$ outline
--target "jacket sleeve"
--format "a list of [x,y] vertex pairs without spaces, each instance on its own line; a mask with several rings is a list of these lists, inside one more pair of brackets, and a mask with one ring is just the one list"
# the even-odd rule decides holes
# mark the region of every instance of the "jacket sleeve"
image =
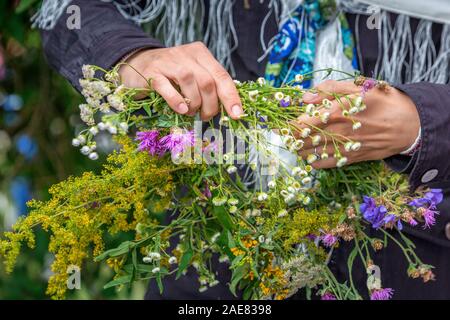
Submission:
[[71,82],[76,89],[80,91],[79,80],[82,75],[81,69],[83,64],[92,64],[108,69],[129,53],[142,48],[157,48],[163,46],[159,41],[150,37],[136,24],[122,16],[113,3],[94,0],[73,0],[70,4],[79,6],[81,23],[80,29],[69,29],[66,24],[68,15],[64,14],[60,17],[54,29],[41,31],[43,46],[46,57],[50,65]]
[[402,91],[410,97],[416,105],[419,115],[421,126],[421,140],[419,148],[412,157],[398,155],[385,160],[390,167],[399,172],[408,173],[411,187],[414,190],[421,185],[428,184],[439,184],[444,183],[450,179],[450,163],[449,159],[450,151],[450,85],[436,84],[422,82],[420,83],[407,84],[395,86]]

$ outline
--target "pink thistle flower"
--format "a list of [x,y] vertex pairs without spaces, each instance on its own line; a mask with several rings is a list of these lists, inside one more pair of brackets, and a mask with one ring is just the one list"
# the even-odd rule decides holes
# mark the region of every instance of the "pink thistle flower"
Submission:
[[364,95],[365,94],[376,86],[377,82],[375,79],[369,78],[365,80],[362,86],[362,95]]
[[438,214],[438,212],[430,209],[424,209],[422,213],[422,215],[424,219],[425,225],[424,224],[424,229],[427,228],[431,228],[436,222],[435,214]]
[[326,247],[331,247],[339,240],[335,236],[329,233],[328,233],[323,236],[320,237],[321,240]]
[[194,130],[188,131],[183,129],[177,128],[172,129],[170,134],[160,139],[160,143],[161,147],[164,151],[170,151],[173,157],[177,157],[181,153],[188,147],[193,146],[195,141]]
[[136,140],[140,142],[138,148],[139,151],[148,151],[150,155],[154,155],[163,153],[160,146],[159,139],[159,131],[157,130],[152,130],[148,131],[143,131],[137,132],[136,136]]
[[331,293],[327,292],[325,293],[321,296],[321,300],[337,300],[335,295]]
[[377,289],[372,291],[370,298],[372,300],[390,300],[392,297],[394,290],[390,288],[383,288],[381,289]]

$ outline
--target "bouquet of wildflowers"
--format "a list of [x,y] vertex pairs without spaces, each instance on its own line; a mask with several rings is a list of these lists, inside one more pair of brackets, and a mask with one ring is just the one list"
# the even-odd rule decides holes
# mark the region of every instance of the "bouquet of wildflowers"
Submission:
[[[71,143],[92,160],[98,159],[96,137],[100,132],[113,135],[120,148],[110,154],[102,172],[98,174],[88,172],[79,177],[73,177],[50,188],[51,199],[45,202],[30,201],[31,213],[16,224],[11,232],[6,232],[0,242],[0,254],[4,256],[7,269],[12,270],[22,244],[34,245],[33,228],[40,226],[51,234],[49,249],[55,256],[47,293],[55,298],[63,298],[66,291],[67,271],[70,266],[80,266],[91,254],[97,262],[105,261],[117,274],[105,287],[124,286],[142,280],[155,281],[163,293],[163,278],[174,273],[178,279],[188,272],[197,272],[201,292],[218,284],[212,261],[217,258],[228,265],[232,275],[227,284],[232,293],[247,299],[286,299],[300,290],[320,295],[322,299],[361,299],[363,294],[356,289],[351,276],[344,282],[339,282],[327,266],[331,255],[344,242],[352,243],[353,249],[347,260],[350,272],[356,258],[360,258],[368,271],[367,294],[373,299],[389,299],[394,292],[392,288],[384,288],[369,252],[381,250],[389,241],[401,248],[409,264],[408,275],[426,282],[434,278],[432,267],[421,261],[414,251],[414,245],[402,232],[403,224],[427,228],[434,224],[437,204],[442,201],[442,191],[437,189],[422,189],[413,194],[409,192],[406,177],[389,171],[382,162],[367,162],[346,166],[347,159],[340,150],[357,151],[362,143],[309,124],[300,125],[294,120],[306,115],[326,123],[330,115],[330,101],[325,98],[321,104],[303,104],[302,97],[306,91],[299,84],[313,74],[298,75],[294,82],[279,88],[270,87],[262,78],[254,82],[236,83],[245,114],[238,120],[231,119],[223,113],[218,122],[205,131],[203,124],[194,118],[174,113],[158,94],[148,89],[126,88],[121,82],[117,67],[109,71],[93,66],[83,66],[84,78],[80,82],[87,103],[80,106],[81,119],[88,125]],[[355,131],[362,126],[354,117],[366,108],[362,96],[367,90],[383,90],[387,83],[350,74],[361,88],[361,96],[329,94],[340,103],[343,115]],[[308,138],[317,146],[321,141],[335,148],[333,154],[313,152],[304,158],[297,155]],[[114,247],[106,247],[106,239],[117,233],[133,233],[134,240],[121,243]],[[334,157],[337,169],[313,170],[314,161]],[[372,238],[367,231],[372,228],[379,230],[380,238]],[[97,70],[105,74],[102,78],[94,78]]]

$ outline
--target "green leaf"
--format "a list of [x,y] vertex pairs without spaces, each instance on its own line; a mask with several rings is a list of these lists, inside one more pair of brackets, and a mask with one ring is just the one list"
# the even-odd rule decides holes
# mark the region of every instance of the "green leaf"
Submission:
[[231,217],[227,211],[224,206],[217,206],[215,207],[214,208],[214,214],[215,216],[223,227],[227,230],[231,230],[234,229],[234,225],[232,220]]
[[193,255],[193,251],[192,248],[189,247],[184,253],[181,258],[176,276],[176,279],[178,279],[182,274],[184,270],[186,270],[191,260]]
[[129,252],[135,245],[132,241],[126,241],[122,243],[116,248],[115,248],[105,251],[93,259],[97,262],[103,260],[108,257],[114,257],[122,255]]
[[151,109],[149,104],[145,104],[143,108],[145,110],[149,117],[153,116],[152,115]]
[[240,266],[233,271],[232,277],[230,285],[230,290],[235,297],[236,295],[236,290],[237,286],[242,279],[247,273],[247,269],[246,265],[242,265],[244,266]]
[[103,288],[106,289],[116,286],[126,284],[131,282],[132,278],[132,276],[131,275],[127,275],[115,279],[107,283]]
[[160,294],[164,293],[163,292],[163,286],[161,278],[161,274],[158,274],[156,278],[156,280],[159,290]]
[[37,0],[21,0],[19,4],[16,8],[15,11],[17,14],[21,14],[22,13],[28,9],[33,6],[33,4],[37,2]]

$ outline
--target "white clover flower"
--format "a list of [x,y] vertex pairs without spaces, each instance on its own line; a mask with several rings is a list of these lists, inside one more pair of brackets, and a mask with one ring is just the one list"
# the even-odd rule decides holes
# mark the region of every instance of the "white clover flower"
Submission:
[[291,136],[284,136],[282,139],[283,143],[287,146],[289,147],[294,141],[294,138]]
[[234,79],[236,80],[233,80],[234,84],[238,87],[242,85],[242,83],[238,80]]
[[331,109],[332,105],[332,102],[328,99],[324,98],[326,99],[323,99],[322,104],[326,109]]
[[102,131],[107,129],[107,125],[105,123],[101,122],[100,121],[97,125],[97,126],[100,131]]
[[157,252],[152,252],[147,255],[154,261],[159,261],[161,259],[161,255]]
[[88,156],[90,160],[98,160],[99,157],[97,153],[95,152],[90,152]]
[[344,147],[345,151],[349,152],[351,150],[353,143],[354,142],[349,142],[345,143]]
[[309,128],[305,128],[301,130],[301,136],[302,138],[306,138],[310,135],[311,131],[311,129]]
[[313,117],[319,117],[320,115],[320,111],[318,110],[314,110],[312,114]]
[[302,184],[306,185],[311,183],[312,181],[311,177],[306,177],[302,179]]
[[268,187],[269,189],[273,189],[276,188],[276,184],[277,185],[275,181],[273,180],[272,180],[268,182]]
[[304,145],[304,141],[300,139],[296,140],[292,145],[292,149],[297,151],[301,149]]
[[293,182],[292,186],[296,191],[297,192],[301,189],[301,185],[296,181],[294,182]]
[[80,152],[84,155],[88,155],[90,152],[90,147],[88,146],[83,146],[80,150]]
[[151,272],[154,273],[159,273],[160,272],[160,268],[158,267],[154,267],[156,268],[153,268]]
[[260,235],[258,238],[258,242],[260,243],[264,243],[265,242],[265,238],[264,235]]
[[237,172],[237,167],[236,167],[232,165],[230,166],[226,169],[229,174],[232,174]]
[[278,218],[281,218],[288,215],[288,211],[284,209],[283,209],[279,211],[277,215]]
[[353,143],[353,144],[351,148],[352,151],[357,151],[361,148],[361,144],[360,142],[357,142]]
[[84,65],[83,64],[82,69],[83,76],[85,79],[94,78],[95,74],[95,68],[91,65]]
[[93,136],[97,135],[99,131],[98,127],[96,126],[94,126],[90,128],[89,131]]
[[305,77],[301,74],[296,74],[294,80],[295,78],[295,82],[303,82],[304,78]]
[[344,110],[343,109],[342,114],[344,117],[348,117],[349,115],[349,111],[348,110]]
[[259,209],[252,209],[251,214],[251,216],[255,217],[259,217],[261,214],[261,210]]
[[208,287],[206,286],[201,286],[198,291],[201,293],[207,291],[208,289]]
[[354,101],[354,105],[356,108],[360,108],[362,104],[363,100],[364,99],[360,96],[358,96]]
[[110,123],[107,123],[106,126],[106,128],[110,134],[114,135],[117,134],[117,127]]
[[248,92],[249,98],[251,101],[255,101],[259,93],[259,91],[257,90],[252,90]]
[[261,86],[264,86],[266,84],[266,80],[262,77],[260,77],[257,79],[257,83]]
[[330,113],[329,112],[325,112],[321,114],[320,118],[322,122],[322,123],[326,124],[329,120],[330,116]]
[[354,130],[358,130],[357,129],[361,128],[362,125],[361,122],[356,122],[352,125],[352,129]]
[[80,144],[80,145],[84,145],[86,142],[86,137],[84,135],[80,135],[76,138],[79,140]]
[[144,263],[151,263],[152,261],[152,259],[150,257],[146,256],[144,257],[142,258],[144,259],[142,259]]
[[225,197],[214,197],[212,201],[215,206],[221,206],[225,204],[227,200],[227,198]]
[[111,93],[111,90],[108,84],[109,83],[107,83],[103,81],[94,81],[92,84],[92,90],[94,91],[94,95],[98,95],[97,94],[102,97],[103,97]]
[[238,210],[238,208],[234,205],[232,207],[231,205],[229,209],[229,213],[230,213],[232,214],[237,212]]
[[81,143],[79,139],[75,138],[73,139],[72,140],[72,146],[77,147],[81,145]]
[[322,138],[321,135],[316,135],[311,138],[312,140],[312,145],[314,146],[318,146],[320,143]]
[[290,130],[286,128],[284,128],[280,129],[280,131],[281,135],[285,136],[289,134],[290,132]]
[[121,122],[119,125],[120,130],[121,130],[125,133],[129,132],[128,131],[128,123],[126,122]]
[[222,116],[220,120],[219,119],[219,124],[224,126],[228,124],[230,120],[228,116]]
[[350,113],[348,114],[353,114],[351,115],[358,113],[359,111],[360,110],[356,107],[351,107],[353,108],[350,108],[348,112]]
[[341,157],[343,158],[340,158],[337,162],[336,166],[338,167],[342,167],[343,166],[347,163],[348,159],[345,157]]
[[168,263],[172,265],[172,264],[176,264],[177,262],[177,258],[175,256],[171,256],[168,260]]
[[284,94],[281,92],[276,92],[274,95],[275,99],[279,101],[280,101],[284,98]]
[[266,193],[262,192],[257,196],[257,200],[261,202],[265,201],[266,199],[267,201],[268,195]]
[[229,262],[229,259],[227,255],[223,255],[219,257],[219,262],[221,263],[225,263]]
[[230,198],[227,202],[229,203],[227,204],[233,205],[237,205],[239,202],[239,200],[235,198]]
[[302,200],[304,201],[302,201],[304,205],[308,205],[311,201],[311,198],[308,196],[307,196]]
[[292,194],[298,193],[297,192],[297,191],[294,187],[290,186],[287,188],[287,191]]
[[318,161],[318,158],[316,154],[310,154],[306,157],[308,158],[306,159],[309,164],[311,164],[315,162],[317,159]]
[[299,176],[302,177],[304,177],[308,175],[308,172],[306,170],[302,170],[299,172]]
[[307,104],[305,108],[305,112],[308,114],[312,114],[315,108],[315,105],[310,103],[311,104]]
[[295,199],[295,195],[291,194],[288,194],[288,195],[284,197],[284,201],[287,205],[288,204],[292,203]]
[[300,167],[294,167],[292,170],[292,175],[294,176],[299,175],[302,170]]
[[329,155],[325,152],[321,154],[321,159],[324,160],[328,159],[329,157]]

